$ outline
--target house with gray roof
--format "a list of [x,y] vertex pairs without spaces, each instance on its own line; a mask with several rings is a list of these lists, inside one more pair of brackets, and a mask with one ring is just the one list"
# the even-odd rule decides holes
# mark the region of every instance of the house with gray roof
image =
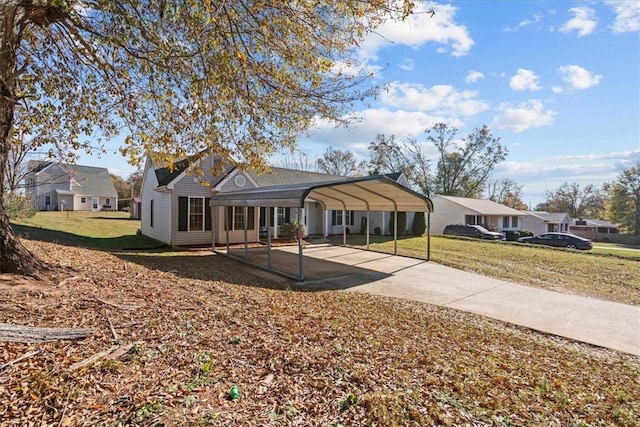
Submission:
[[118,196],[108,171],[106,168],[38,161],[30,161],[28,165],[29,171],[25,176],[25,190],[27,195],[31,197],[37,210],[62,210],[85,211],[117,210],[118,202]]
[[522,219],[525,215],[523,212],[489,200],[460,197],[437,195],[432,198],[434,212],[431,217],[431,232],[434,234],[442,234],[446,226],[450,224],[480,225],[490,230],[505,232],[508,231],[517,231],[522,229]]
[[530,231],[537,235],[550,232],[568,232],[572,221],[571,217],[565,213],[551,213],[543,211],[522,211],[525,215],[522,220],[522,228]]
[[[329,174],[272,167],[269,172],[259,173],[254,170],[246,170],[223,164],[219,156],[207,156],[199,160],[204,175],[196,174],[191,171],[189,159],[177,162],[170,167],[157,163],[148,155],[143,174],[140,209],[142,234],[173,246],[187,246],[211,244],[241,243],[245,241],[256,242],[267,237],[280,238],[286,230],[283,226],[299,218],[306,227],[308,234],[322,236],[360,231],[363,224],[373,231],[378,228],[387,232],[389,213],[380,211],[327,210],[322,202],[310,199],[304,202],[304,207],[292,207],[273,204],[268,207],[263,204],[251,206],[249,200],[242,206],[216,206],[209,208],[214,197],[223,193],[251,193],[269,188],[285,188],[301,184],[320,185],[341,182],[349,178]],[[401,191],[412,192],[403,185],[403,177],[399,175],[384,177]],[[405,230],[399,230],[401,236]]]

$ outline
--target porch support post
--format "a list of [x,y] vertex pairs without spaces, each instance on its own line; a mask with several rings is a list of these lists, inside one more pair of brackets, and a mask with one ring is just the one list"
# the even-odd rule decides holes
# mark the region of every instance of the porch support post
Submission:
[[229,235],[229,226],[230,226],[228,218],[227,211],[228,207],[224,206],[223,209],[225,221],[226,237],[226,246],[227,254],[231,253],[230,252]]
[[397,255],[397,232],[398,214],[397,207],[394,211],[394,255]]
[[367,215],[366,220],[367,218],[366,231],[366,240],[367,250],[369,250],[370,240],[370,216],[370,210],[367,210]]
[[268,268],[271,272],[272,268],[272,264],[271,243],[271,216],[272,208],[268,206],[265,210],[266,214],[267,230],[267,254]]
[[217,214],[217,207],[209,206],[208,208],[210,209],[211,213],[211,219],[212,225],[211,223],[212,235],[212,249],[215,253],[216,236]]
[[297,212],[298,222],[297,235],[298,241],[299,257],[299,281],[302,282],[304,281],[303,254],[303,248],[302,239],[303,235],[302,228],[302,209],[298,208]]
[[244,257],[246,261],[248,258],[248,222],[247,224],[248,218],[248,208],[246,205],[243,209],[244,237]]

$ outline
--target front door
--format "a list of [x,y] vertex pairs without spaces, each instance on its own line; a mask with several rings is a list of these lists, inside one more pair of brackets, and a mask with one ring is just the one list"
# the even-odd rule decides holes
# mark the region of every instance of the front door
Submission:
[[92,199],[92,211],[95,212],[99,211],[100,209],[99,202],[99,198],[95,197],[93,198]]

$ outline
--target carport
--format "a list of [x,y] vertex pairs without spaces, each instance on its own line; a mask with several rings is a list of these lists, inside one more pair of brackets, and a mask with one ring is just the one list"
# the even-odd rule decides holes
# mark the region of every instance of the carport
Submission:
[[[427,216],[427,261],[430,257],[430,214],[433,210],[433,205],[430,199],[400,184],[387,176],[371,176],[344,179],[321,183],[305,183],[282,186],[273,186],[215,194],[211,198],[210,207],[243,207],[245,216],[244,243],[244,256],[232,255],[229,248],[228,227],[224,227],[227,232],[227,245],[226,252],[217,251],[213,242],[213,252],[237,259],[263,269],[300,281],[304,281],[304,263],[302,237],[302,210],[307,202],[319,203],[325,210],[343,210],[343,245],[346,245],[346,211],[366,211],[369,225],[369,212],[380,211],[394,212],[393,236],[394,242],[394,255],[397,254],[397,243],[398,233],[397,226],[398,212],[425,212]],[[274,267],[272,257],[272,239],[270,227],[267,227],[267,265],[256,264],[249,261],[249,250],[246,226],[248,207],[265,207],[267,225],[271,223],[271,208],[298,208],[298,273],[297,277],[284,272]],[[366,235],[366,244],[369,251],[370,232],[367,226]],[[216,222],[221,220],[215,213],[218,209],[213,209],[212,221]],[[222,221],[227,221],[227,216],[223,215]]]

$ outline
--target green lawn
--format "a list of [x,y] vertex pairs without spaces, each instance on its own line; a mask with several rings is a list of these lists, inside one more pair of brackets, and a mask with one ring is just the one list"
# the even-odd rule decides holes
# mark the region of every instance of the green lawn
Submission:
[[[640,305],[640,253],[629,251],[631,256],[625,256],[627,252],[610,250],[609,255],[598,254],[594,251],[585,252],[505,242],[494,242],[436,236],[431,236],[431,260],[449,266],[519,283],[552,290],[586,295],[629,304]],[[404,238],[398,241],[398,254],[421,258],[426,257],[427,238]],[[393,253],[393,241],[388,237],[372,236],[370,249],[388,253]],[[347,243],[356,247],[365,247],[365,236],[352,235],[347,238]],[[342,237],[333,238],[333,244],[342,244]]]
[[[640,252],[619,250],[610,245],[610,249],[597,249],[585,252],[526,245],[509,242],[491,242],[468,239],[431,236],[431,260],[445,265],[519,283],[547,289],[590,296],[628,304],[640,305]],[[14,226],[19,235],[29,239],[53,242],[71,246],[78,246],[105,251],[112,251],[153,249],[162,246],[159,242],[136,234],[141,221],[130,219],[126,212],[38,212],[35,216],[17,222]],[[426,257],[427,238],[423,237],[398,240],[398,254],[420,258]],[[393,241],[387,236],[371,236],[371,250],[393,253]],[[365,237],[360,235],[349,235],[348,245],[359,247],[365,246]],[[333,239],[334,244],[342,244],[342,235]]]
[[144,236],[138,236],[137,231],[140,227],[140,221],[130,219],[128,212],[94,212],[72,211],[62,212],[57,211],[53,212],[38,212],[33,217],[17,220],[13,223],[14,229],[19,236],[32,240],[38,240],[107,251],[113,251],[154,248],[161,246],[159,242]]

